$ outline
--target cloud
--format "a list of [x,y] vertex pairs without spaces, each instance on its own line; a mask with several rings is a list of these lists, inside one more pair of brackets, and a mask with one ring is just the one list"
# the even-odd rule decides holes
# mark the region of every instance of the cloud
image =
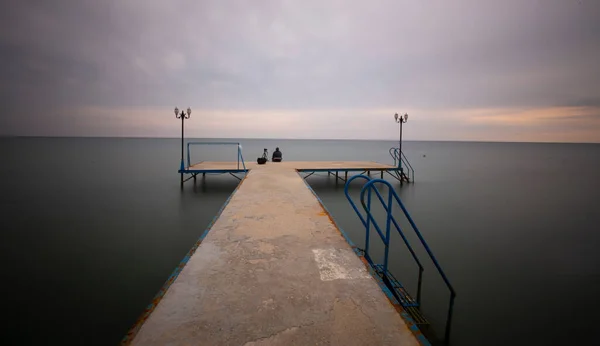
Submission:
[[[416,111],[414,119],[432,119],[429,128],[417,131],[419,138],[448,137],[447,133],[465,133],[465,138],[479,137],[498,129],[498,117],[482,120],[490,113],[511,109],[513,125],[528,124],[529,138],[534,141],[541,122],[532,122],[530,113],[518,113],[525,108],[541,112],[568,107],[598,107],[600,98],[600,69],[596,68],[600,57],[600,3],[591,1],[488,1],[460,0],[448,2],[380,1],[366,3],[355,1],[176,1],[58,0],[51,3],[23,1],[0,5],[0,100],[5,111],[0,117],[1,133],[24,133],[41,122],[55,129],[37,129],[58,133],[69,128],[73,135],[103,131],[107,135],[131,135],[144,132],[170,135],[169,126],[159,122],[134,128],[124,119],[109,115],[109,110],[120,113],[162,112],[177,105],[194,104],[217,123],[218,114],[233,113],[257,116],[254,122],[269,121],[297,127],[284,129],[289,136],[365,136],[364,129],[378,110],[386,109],[386,118],[395,112]],[[96,127],[94,118],[81,117],[76,126],[61,123],[65,109],[101,109],[109,124]],[[458,116],[479,111],[480,123],[466,122],[461,118],[445,121],[447,114]],[[25,106],[35,110],[28,121],[15,115]],[[273,132],[251,124],[251,136],[262,136]],[[237,138],[249,132],[234,132],[235,126],[218,130]],[[356,114],[358,121],[339,120],[334,114]],[[585,137],[599,142],[600,135]]]
[[556,107],[558,108],[537,109],[490,109],[470,110],[467,114],[469,122],[484,124],[491,124],[517,126],[540,126],[552,122],[560,122],[564,125],[567,122],[584,120],[591,122],[600,121],[600,108],[594,107]]

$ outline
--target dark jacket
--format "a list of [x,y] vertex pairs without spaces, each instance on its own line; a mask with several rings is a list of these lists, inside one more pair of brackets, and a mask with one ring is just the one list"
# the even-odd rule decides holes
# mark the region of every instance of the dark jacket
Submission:
[[274,159],[281,159],[282,157],[282,152],[278,150],[277,150],[273,152],[272,157]]

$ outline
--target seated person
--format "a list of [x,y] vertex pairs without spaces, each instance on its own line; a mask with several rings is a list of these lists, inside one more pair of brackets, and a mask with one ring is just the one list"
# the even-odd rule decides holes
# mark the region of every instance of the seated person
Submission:
[[272,162],[281,162],[282,160],[282,152],[280,151],[278,147],[277,147],[275,151],[273,152],[272,157]]

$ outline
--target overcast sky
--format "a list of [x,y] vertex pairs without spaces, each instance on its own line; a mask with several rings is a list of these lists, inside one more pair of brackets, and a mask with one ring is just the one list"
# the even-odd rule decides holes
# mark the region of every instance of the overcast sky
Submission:
[[132,136],[179,136],[180,124],[174,117],[173,107],[194,109],[186,127],[187,135],[195,137],[346,138],[397,139],[398,128],[393,119],[394,112],[410,114],[403,138],[418,140],[455,140],[600,142],[600,0],[518,0],[306,1],[247,1],[55,0],[49,1],[17,0],[0,4],[0,135]]

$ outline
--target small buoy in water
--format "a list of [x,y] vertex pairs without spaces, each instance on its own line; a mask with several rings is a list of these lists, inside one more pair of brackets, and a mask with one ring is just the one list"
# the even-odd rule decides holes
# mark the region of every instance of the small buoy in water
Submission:
[[425,153],[424,155],[423,153],[423,157],[426,157]]

